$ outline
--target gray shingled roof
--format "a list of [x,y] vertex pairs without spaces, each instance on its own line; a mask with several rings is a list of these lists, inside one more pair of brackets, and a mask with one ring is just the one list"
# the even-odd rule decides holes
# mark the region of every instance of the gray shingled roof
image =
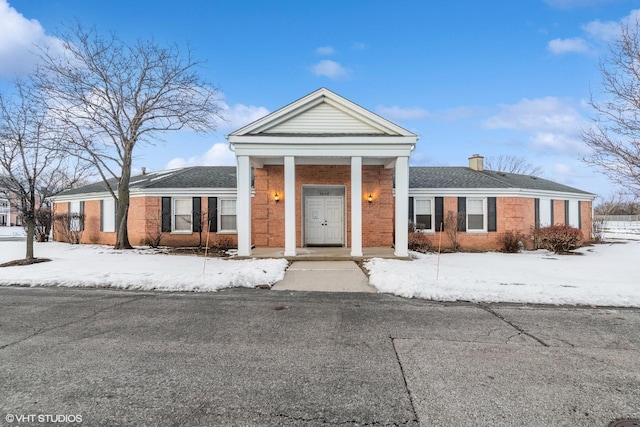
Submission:
[[[448,188],[523,189],[587,194],[591,193],[541,178],[527,175],[497,172],[487,170],[479,172],[465,167],[411,167],[409,174],[409,188]],[[172,170],[148,173],[144,175],[138,175],[131,178],[131,189],[226,188],[236,188],[236,168],[229,166],[200,166]],[[99,193],[107,191],[105,184],[102,181],[66,191],[58,196],[65,196],[83,194]]]
[[[139,189],[193,188],[236,188],[236,168],[229,166],[199,166],[172,170],[148,173],[144,175],[131,176],[130,190]],[[65,196],[83,194],[99,193],[108,191],[104,181],[95,183],[69,190],[59,194],[58,196]],[[111,178],[110,184],[115,186],[116,180]]]
[[585,194],[591,193],[561,184],[538,177],[527,175],[499,172],[487,170],[481,171],[476,171],[466,167],[411,167],[409,173],[409,188],[497,188],[512,188]]

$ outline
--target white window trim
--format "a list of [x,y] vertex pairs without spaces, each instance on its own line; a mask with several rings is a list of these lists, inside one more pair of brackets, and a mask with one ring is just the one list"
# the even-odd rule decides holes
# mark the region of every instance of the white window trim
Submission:
[[416,231],[427,234],[435,234],[435,228],[434,230],[435,220],[435,197],[415,197],[414,195],[413,202],[414,206],[413,207],[413,221],[414,225],[418,223],[416,219],[418,215],[417,210],[417,200],[426,200],[430,201],[431,207],[431,228],[417,229],[416,227]]
[[[465,216],[466,232],[472,234],[477,234],[488,233],[488,205],[486,197],[466,197],[466,204],[467,208],[465,212]],[[483,222],[483,229],[475,229],[469,230],[469,215],[468,208],[470,200],[482,200]]]
[[171,200],[172,205],[171,218],[171,234],[193,234],[193,221],[190,221],[190,225],[189,230],[176,230],[175,223],[176,210],[175,207],[176,201],[181,200],[188,200],[191,205],[191,217],[193,220],[193,202],[191,198],[185,197],[172,197]]
[[[217,216],[217,234],[237,234],[237,199],[228,197],[222,198],[218,197]],[[236,214],[235,212],[236,220],[236,229],[228,230],[222,229],[222,223],[221,219],[222,213],[222,201],[236,201]]]

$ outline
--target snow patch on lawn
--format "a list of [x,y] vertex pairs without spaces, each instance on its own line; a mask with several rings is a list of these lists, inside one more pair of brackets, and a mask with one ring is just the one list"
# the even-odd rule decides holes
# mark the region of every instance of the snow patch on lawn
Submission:
[[[56,242],[36,243],[34,250],[36,258],[50,258],[52,261],[32,265],[0,268],[0,285],[83,287],[109,287],[122,289],[176,291],[212,291],[232,287],[254,287],[260,285],[270,285],[283,279],[288,262],[283,259],[258,259],[236,260],[160,254],[151,249],[115,250],[110,246],[88,245],[73,245]],[[0,264],[9,261],[24,257],[25,242],[0,242]]]
[[26,235],[24,227],[16,226],[0,226],[0,237],[25,237]]
[[624,243],[600,244],[577,250],[581,255],[557,255],[545,250],[529,251],[517,254],[489,253],[464,253],[442,254],[438,263],[438,254],[425,254],[411,253],[416,258],[411,261],[384,259],[373,259],[364,264],[370,274],[370,284],[380,291],[402,296],[448,301],[500,302],[595,305],[640,307],[640,241],[628,241]]

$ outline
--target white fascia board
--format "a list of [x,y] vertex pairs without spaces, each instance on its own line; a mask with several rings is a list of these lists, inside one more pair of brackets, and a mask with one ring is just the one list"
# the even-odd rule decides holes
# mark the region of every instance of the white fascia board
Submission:
[[111,193],[107,192],[101,192],[99,193],[89,193],[77,194],[65,196],[52,196],[46,199],[55,203],[66,202],[79,201],[83,201],[102,200],[108,198],[112,198]]
[[237,192],[236,188],[162,188],[160,189],[147,189],[139,191],[131,191],[130,196],[133,197],[187,197],[185,196],[195,197],[199,196],[204,197],[212,197],[235,196]]
[[553,191],[515,188],[409,188],[409,195],[412,197],[418,197],[422,196],[429,197],[460,197],[467,196],[490,197],[512,197],[535,198],[563,199],[592,201],[598,196],[591,194]]
[[305,148],[298,148],[294,149],[290,148],[251,150],[244,151],[240,150],[236,151],[238,155],[244,155],[261,158],[290,156],[299,157],[372,157],[383,158],[409,156],[411,151],[409,148],[401,149],[397,147],[392,147],[364,150],[360,148],[346,147],[338,147],[309,150]]
[[[147,190],[131,189],[129,198],[154,197],[194,197],[198,196],[205,197],[216,197],[235,196],[237,191],[236,188],[169,188],[165,189],[159,189]],[[65,196],[56,196],[48,198],[55,203],[77,201],[86,201],[101,200],[112,197],[110,193],[105,192],[99,193],[88,193]]]
[[371,135],[330,135],[322,136],[301,134],[297,135],[278,136],[252,135],[235,136],[231,135],[228,136],[229,142],[234,145],[236,150],[245,146],[254,146],[258,147],[267,145],[274,146],[314,146],[318,147],[330,145],[340,145],[349,144],[365,146],[388,145],[415,145],[417,141],[417,136],[409,136]]
[[[350,165],[351,163],[350,157],[296,157],[296,165]],[[389,160],[387,157],[362,157],[363,166],[371,166],[386,165]],[[283,165],[284,163],[283,157],[262,157],[257,159],[262,166],[267,165]],[[252,161],[255,159],[252,156]]]

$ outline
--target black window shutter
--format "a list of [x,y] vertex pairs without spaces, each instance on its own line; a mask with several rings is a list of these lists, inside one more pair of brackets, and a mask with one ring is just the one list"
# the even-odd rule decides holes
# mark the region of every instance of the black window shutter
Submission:
[[497,202],[496,197],[488,197],[487,201],[488,203],[488,231],[493,232],[497,231]]
[[171,197],[162,197],[161,208],[161,232],[171,232]]
[[414,221],[414,197],[409,197],[408,214],[408,218],[410,221]]
[[435,197],[435,226],[436,230],[434,231],[439,231],[444,230],[444,224],[443,226],[444,218],[444,208],[443,197]]
[[201,216],[201,197],[192,197],[192,217],[193,231],[198,232],[202,231]]
[[466,231],[466,198],[464,197],[458,197],[458,219],[457,217],[459,231]]
[[551,224],[549,225],[555,225],[554,212],[554,201],[552,198],[550,201],[550,212]]
[[67,225],[69,230],[71,230],[71,202],[68,202],[67,205]]
[[104,230],[104,200],[101,199],[100,202],[100,232],[103,232]]
[[564,201],[565,211],[565,219],[564,221],[565,225],[569,226],[570,225],[569,216],[569,201],[567,200]]
[[80,225],[80,231],[84,231],[84,213],[85,203],[86,202],[82,201],[80,203],[80,221],[79,219]]
[[209,232],[217,232],[217,197],[208,197],[208,212],[209,228]]
[[535,197],[534,202],[534,225],[536,229],[541,227],[540,226],[540,199]]

